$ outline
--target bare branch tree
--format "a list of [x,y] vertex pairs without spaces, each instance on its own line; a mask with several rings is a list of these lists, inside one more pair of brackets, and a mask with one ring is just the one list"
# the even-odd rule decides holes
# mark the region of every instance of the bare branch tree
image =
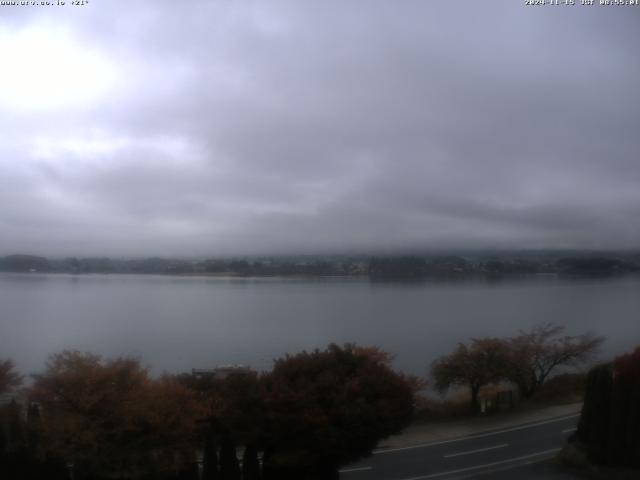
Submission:
[[482,339],[473,339],[469,347],[461,342],[451,354],[441,357],[432,363],[431,374],[435,381],[436,388],[442,392],[446,390],[452,385],[469,386],[471,394],[470,406],[473,411],[478,409],[477,399],[481,388],[486,385],[501,380],[506,374],[510,356],[507,342],[497,338],[486,338]]
[[510,340],[511,353],[510,368],[507,377],[517,385],[521,395],[525,398],[529,398],[537,392],[549,376],[559,366],[576,366],[588,362],[595,354],[600,346],[604,342],[604,338],[590,333],[574,336],[562,335],[566,327],[548,323],[544,323],[534,327],[529,332],[522,332],[516,337]]

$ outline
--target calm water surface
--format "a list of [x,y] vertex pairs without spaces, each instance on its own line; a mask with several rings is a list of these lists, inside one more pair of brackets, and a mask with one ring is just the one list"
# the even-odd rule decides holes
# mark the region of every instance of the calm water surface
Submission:
[[570,333],[594,332],[608,337],[601,358],[607,358],[640,344],[640,277],[598,280],[569,280],[547,277],[493,281],[428,282],[419,284],[372,283],[365,279],[252,279],[105,275],[80,275],[0,274],[0,358],[12,357],[24,373],[39,371],[49,354],[67,348],[94,351],[108,356],[123,355],[139,356],[157,372],[164,370],[176,372],[228,363],[244,363],[259,369],[270,369],[273,358],[305,349],[321,348],[332,342],[354,342],[365,345],[377,345],[396,355],[396,367],[423,376],[431,360],[471,337],[511,335],[542,321],[551,321],[566,325]]

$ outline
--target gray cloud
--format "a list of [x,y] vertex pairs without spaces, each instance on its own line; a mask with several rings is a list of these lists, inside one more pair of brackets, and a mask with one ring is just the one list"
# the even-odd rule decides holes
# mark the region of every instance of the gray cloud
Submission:
[[[115,74],[109,87],[91,97],[72,96],[58,105],[40,108],[17,96],[0,95],[0,253],[31,250],[49,254],[161,254],[165,255],[447,247],[521,247],[634,248],[640,239],[640,160],[640,120],[638,8],[586,7],[527,8],[517,2],[298,2],[220,2],[113,2],[74,9],[3,7],[0,31],[6,38],[27,31],[40,31],[38,39],[67,37],[74,48],[107,63]],[[59,73],[35,68],[43,87]],[[77,71],[91,79],[89,59]],[[27,51],[24,60],[38,63],[37,52]]]

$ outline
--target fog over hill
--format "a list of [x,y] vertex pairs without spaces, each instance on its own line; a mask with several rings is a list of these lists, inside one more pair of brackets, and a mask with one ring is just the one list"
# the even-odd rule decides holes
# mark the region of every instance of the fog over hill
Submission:
[[299,1],[175,2],[109,0],[80,7],[3,7],[0,19],[0,65],[0,255],[31,251],[46,256],[131,256],[196,257],[437,248],[517,249],[528,248],[626,249],[640,246],[640,91],[636,85],[640,74],[640,8],[592,6],[532,8],[511,0],[484,2]]

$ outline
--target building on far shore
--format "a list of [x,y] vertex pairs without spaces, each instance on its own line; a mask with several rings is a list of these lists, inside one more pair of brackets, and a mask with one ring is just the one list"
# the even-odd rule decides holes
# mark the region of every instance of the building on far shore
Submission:
[[197,378],[213,378],[217,380],[223,380],[231,376],[236,376],[247,375],[252,372],[251,368],[245,365],[237,364],[231,364],[229,365],[225,365],[219,366],[213,369],[192,369],[192,375]]

